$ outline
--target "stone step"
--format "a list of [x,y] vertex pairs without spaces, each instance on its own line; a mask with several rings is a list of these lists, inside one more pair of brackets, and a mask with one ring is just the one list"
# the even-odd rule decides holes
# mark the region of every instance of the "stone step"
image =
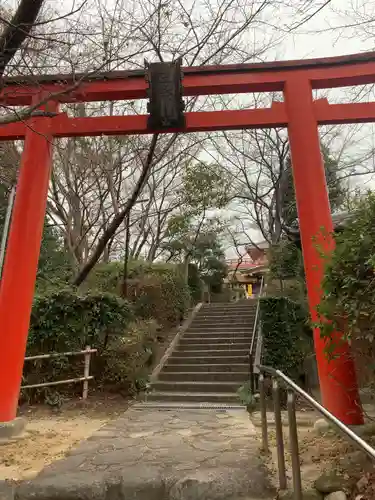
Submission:
[[249,380],[249,372],[231,372],[227,371],[221,372],[166,372],[163,370],[158,377],[158,381],[163,382],[198,382],[196,383],[205,382],[238,382],[242,384]]
[[193,321],[191,326],[195,328],[211,328],[216,326],[229,327],[234,327],[240,328],[247,327],[250,325],[254,325],[255,318],[250,318],[245,321],[239,321],[235,318],[231,319],[231,318],[227,319],[219,318],[216,320],[210,318],[206,320]]
[[234,335],[230,336],[208,337],[204,334],[199,337],[197,336],[192,338],[187,336],[182,337],[179,342],[179,346],[184,347],[192,345],[205,344],[209,345],[220,344],[244,344],[250,346],[251,340],[250,336],[246,337],[238,336],[238,337]]
[[216,321],[221,320],[229,322],[230,321],[235,321],[239,323],[245,323],[255,318],[256,315],[254,314],[239,315],[238,313],[233,313],[235,314],[227,314],[223,315],[223,314],[198,315],[194,318],[193,322],[199,322],[199,321],[203,322]]
[[[242,349],[231,349],[229,354],[227,349],[220,350],[214,349],[202,349],[193,351],[189,350],[176,350],[171,354],[170,360],[175,359],[175,357],[183,358],[186,357],[197,357],[195,358],[202,357],[209,358],[212,360],[216,358],[223,357],[241,357],[242,360],[248,357],[249,348],[248,344],[246,350]],[[218,347],[216,345],[212,347]],[[211,361],[212,363],[215,361]]]
[[258,307],[254,306],[249,306],[245,305],[229,307],[201,307],[197,314],[199,315],[207,313],[233,313],[237,311],[240,311],[246,313],[255,313]]
[[228,403],[239,404],[239,399],[236,393],[203,393],[167,392],[153,391],[155,392],[148,393],[146,397],[145,396],[145,401],[149,402],[153,401],[162,402],[200,402],[207,403],[211,402],[222,403]]
[[[214,344],[210,344],[209,340],[205,343],[201,344],[197,343],[179,344],[175,352],[179,354],[190,351],[195,353],[201,351],[232,351],[236,350],[240,352],[245,352],[249,351],[250,343],[248,342],[226,342]],[[191,352],[190,355],[194,355]]]
[[212,318],[223,317],[230,317],[241,318],[255,317],[257,310],[248,309],[244,310],[234,310],[230,311],[220,310],[201,310],[194,318],[207,318],[214,317]]
[[254,324],[236,325],[230,325],[232,324],[224,325],[221,322],[216,324],[204,325],[197,325],[199,326],[193,324],[189,327],[187,331],[194,333],[207,332],[207,333],[216,331],[223,332],[239,332],[243,331],[252,332],[254,328]]
[[256,314],[254,313],[247,314],[243,314],[239,312],[229,314],[215,313],[217,314],[197,315],[194,319],[194,321],[205,321],[203,322],[212,321],[216,321],[220,320],[227,321],[236,321],[242,323],[246,322],[250,320],[255,319]]
[[202,304],[200,311],[204,309],[256,309],[256,308],[258,304],[258,300],[251,302],[215,302],[217,303],[212,302],[211,304]]
[[231,356],[225,351],[220,351],[215,353],[211,350],[208,354],[200,350],[199,355],[192,356],[190,352],[180,355],[173,353],[169,358],[166,366],[175,365],[223,365],[225,364],[231,366],[241,365],[249,363],[248,355],[242,351],[236,355],[231,351]]
[[[199,372],[203,373],[218,372],[224,372],[235,373],[239,372],[248,373],[249,371],[249,363],[244,363],[232,364],[232,361],[227,364],[208,364],[204,363],[200,364],[186,364],[181,363],[173,364],[169,362],[162,368],[162,373],[168,372],[169,373],[195,373]],[[196,358],[190,358],[196,362],[197,363]],[[237,358],[229,358],[232,360],[237,360]],[[189,358],[183,358],[184,361]]]
[[201,309],[199,310],[206,309],[222,309],[243,308],[256,308],[257,306],[258,300],[253,300],[255,301],[234,302],[220,303],[216,303],[202,304]]
[[219,318],[217,319],[212,319],[205,321],[193,321],[189,328],[193,327],[194,328],[200,328],[215,327],[220,326],[223,328],[227,328],[231,329],[232,327],[241,328],[245,328],[249,327],[249,325],[253,326],[256,320],[252,319],[245,322],[238,322],[235,318],[226,320]]
[[187,392],[189,393],[196,392],[200,393],[207,392],[221,393],[220,392],[228,393],[232,392],[234,393],[246,382],[246,378],[244,381],[214,382],[209,382],[201,381],[197,382],[193,381],[174,381],[170,382],[160,381],[156,381],[151,384],[151,389],[156,391],[165,392]]
[[234,308],[232,309],[201,309],[198,313],[196,317],[219,316],[235,316],[237,315],[241,317],[249,316],[253,315],[254,317],[256,314],[256,308]]
[[142,401],[133,405],[132,406],[132,410],[142,411],[151,409],[166,410],[209,410],[220,411],[224,412],[230,410],[237,410],[242,412],[245,411],[245,407],[237,402],[206,402],[192,401],[188,402],[184,401],[160,401]]
[[224,331],[218,331],[206,332],[202,333],[188,330],[183,336],[184,339],[189,338],[190,340],[204,338],[208,339],[220,337],[237,338],[252,338],[253,331],[240,331],[236,332]]
[[215,325],[221,324],[224,326],[228,326],[235,325],[239,327],[244,326],[255,323],[255,317],[248,318],[244,321],[238,321],[238,317],[211,317],[206,319],[193,320],[191,325],[200,327],[204,327],[210,325],[210,324]]
[[237,329],[232,330],[229,326],[228,328],[218,328],[204,329],[206,328],[198,329],[188,329],[184,334],[184,336],[189,335],[198,336],[196,337],[203,336],[209,335],[214,336],[220,336],[237,337],[243,335],[252,337],[253,333],[253,328],[244,328],[236,330]]
[[196,317],[199,317],[213,315],[230,315],[234,316],[238,314],[239,313],[241,313],[241,316],[255,315],[257,310],[258,309],[254,308],[244,307],[246,308],[241,308],[225,309],[221,308],[215,309],[200,309],[196,315]]

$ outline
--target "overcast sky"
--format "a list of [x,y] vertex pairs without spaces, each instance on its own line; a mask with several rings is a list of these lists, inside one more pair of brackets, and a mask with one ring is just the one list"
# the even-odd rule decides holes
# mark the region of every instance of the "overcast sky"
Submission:
[[[352,24],[353,9],[357,11],[357,15],[373,16],[375,19],[375,2],[362,0],[332,0],[330,4],[311,20],[300,28],[298,32],[288,35],[279,47],[267,51],[267,60],[280,59],[293,59],[336,56],[367,51],[375,49],[374,36],[363,36],[349,28],[339,29],[340,26]],[[366,125],[356,131],[356,143],[348,153],[356,156],[359,150],[368,150],[374,147],[373,125]],[[77,6],[77,0],[47,0],[46,4],[68,11],[72,5]],[[329,93],[329,98],[333,101],[346,99],[347,91],[335,90]],[[0,0],[1,5],[15,6],[19,1],[16,0]],[[367,177],[362,179],[356,178],[356,182],[362,183],[367,182],[369,186],[375,184]],[[227,250],[227,258],[236,258],[236,253],[233,248]],[[256,241],[262,238],[256,231],[251,231],[251,237]],[[109,10],[116,0],[107,0]],[[348,132],[354,130],[354,126],[348,126],[344,131]],[[300,0],[291,0],[297,5]],[[95,17],[95,12],[93,11],[90,15]],[[339,142],[336,147],[340,148]]]
[[[329,8],[325,9],[300,30],[297,34],[288,37],[286,41],[273,53],[274,59],[296,59],[337,56],[375,50],[375,38],[363,36],[346,27],[341,29],[337,28],[351,24],[352,18],[344,12],[353,12],[353,5],[357,3],[358,7],[365,9],[364,13],[368,16],[373,13],[375,19],[375,2],[367,2],[367,5],[362,6],[362,2],[357,2],[353,0],[333,0]],[[361,151],[368,150],[374,146],[374,125],[357,126],[355,146],[347,153],[354,155]],[[347,88],[330,91],[329,96],[330,100],[347,100]],[[357,184],[368,187],[374,187],[375,183],[373,179],[367,176],[358,178],[352,181],[352,185]],[[237,253],[233,247],[227,247],[226,252],[226,258],[237,258]],[[258,231],[252,229],[250,233],[252,240],[261,241],[262,237]],[[354,130],[354,126],[343,126],[343,133],[349,133]],[[244,246],[241,250],[244,254]],[[329,28],[338,27],[334,30]]]
[[[336,56],[374,50],[375,45],[373,36],[362,36],[360,31],[348,27],[353,23],[353,12],[358,17],[375,17],[375,2],[363,0],[332,0],[330,4],[297,31],[287,36],[282,44],[276,48],[267,51],[267,60],[280,59],[295,59]],[[361,150],[366,151],[374,148],[374,135],[373,125],[359,126],[344,126],[342,132],[343,137],[355,130],[356,132],[352,148],[347,150],[347,155],[358,156]],[[334,89],[327,94],[328,98],[332,101],[348,100],[348,89]],[[359,183],[369,186],[374,185],[370,177],[355,178],[352,184]],[[64,5],[64,10],[68,8],[69,1],[76,5],[78,0],[57,0],[53,5]],[[235,258],[237,254],[233,248],[228,248],[226,253],[228,258]],[[253,230],[250,236],[256,241],[262,239],[259,233]],[[112,6],[116,0],[108,0],[107,6]],[[294,6],[298,5],[300,0],[292,0]],[[337,149],[342,147],[338,138]]]

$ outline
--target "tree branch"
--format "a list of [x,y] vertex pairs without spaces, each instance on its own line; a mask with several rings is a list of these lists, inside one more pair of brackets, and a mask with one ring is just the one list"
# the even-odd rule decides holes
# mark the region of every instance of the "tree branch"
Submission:
[[73,284],[79,286],[84,281],[99,259],[106,246],[126,217],[134,205],[146,182],[153,163],[153,159],[158,137],[158,134],[154,134],[152,139],[146,160],[143,166],[141,174],[133,191],[132,195],[126,204],[124,209],[115,216],[100,239],[96,247],[94,252],[75,278]]
[[35,22],[45,0],[21,0],[17,10],[13,17],[2,33],[0,39],[0,76],[2,76],[7,66],[21,46],[24,41],[28,36]]

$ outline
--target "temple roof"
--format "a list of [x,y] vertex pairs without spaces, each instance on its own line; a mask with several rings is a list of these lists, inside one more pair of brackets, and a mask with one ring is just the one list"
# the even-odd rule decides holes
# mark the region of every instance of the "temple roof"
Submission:
[[[336,232],[342,231],[346,224],[355,217],[355,212],[342,211],[332,214],[332,219],[335,233]],[[284,226],[284,229],[289,239],[296,241],[300,239],[300,232],[299,227],[288,227]]]

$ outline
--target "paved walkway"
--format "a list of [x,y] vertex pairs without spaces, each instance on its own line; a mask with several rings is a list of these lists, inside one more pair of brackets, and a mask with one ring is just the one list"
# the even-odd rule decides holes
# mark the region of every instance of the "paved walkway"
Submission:
[[259,437],[246,412],[241,410],[224,411],[206,410],[178,410],[166,411],[153,409],[143,410],[130,409],[119,419],[104,427],[73,451],[64,459],[49,466],[35,479],[16,488],[17,498],[25,500],[84,500],[225,500],[273,498],[273,494],[259,450]]

